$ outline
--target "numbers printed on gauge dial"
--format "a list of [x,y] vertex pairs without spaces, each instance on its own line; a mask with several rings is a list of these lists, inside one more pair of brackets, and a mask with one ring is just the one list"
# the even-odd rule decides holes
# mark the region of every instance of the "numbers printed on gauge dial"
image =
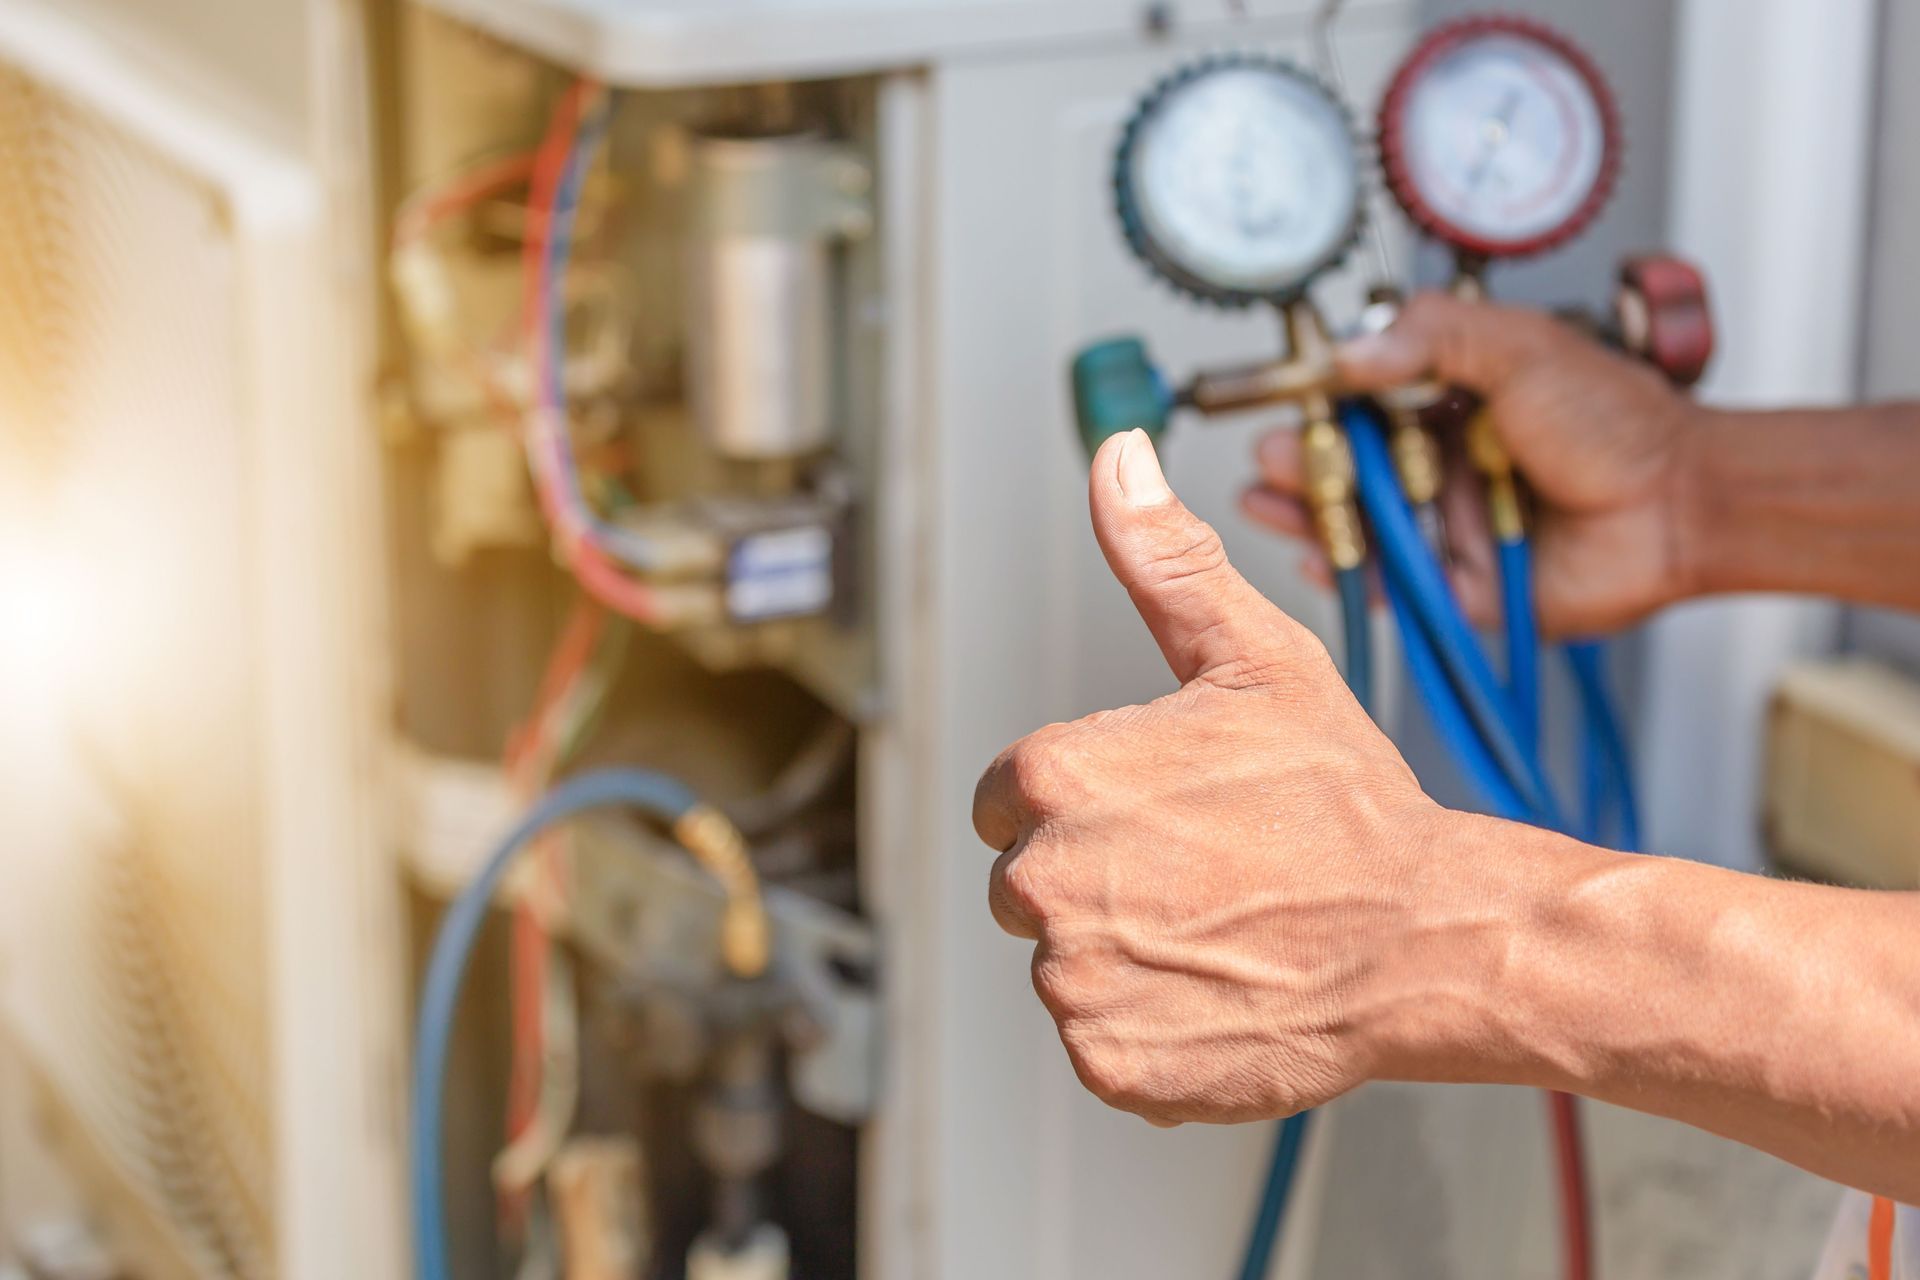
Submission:
[[1382,157],[1389,188],[1422,229],[1462,251],[1488,257],[1524,255],[1557,245],[1585,227],[1605,201],[1617,166],[1618,134],[1608,89],[1584,54],[1554,32],[1524,20],[1501,18],[1467,19],[1437,30],[1411,56],[1390,87],[1381,119]]

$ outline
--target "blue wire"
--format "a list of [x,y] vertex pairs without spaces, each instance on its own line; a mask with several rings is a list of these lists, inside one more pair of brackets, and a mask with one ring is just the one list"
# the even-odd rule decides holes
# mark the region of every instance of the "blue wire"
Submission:
[[[563,413],[566,402],[564,379],[566,344],[566,312],[563,287],[571,263],[581,190],[589,164],[608,132],[612,111],[612,95],[604,92],[582,123],[565,158],[548,218],[543,289],[535,308],[546,329],[546,359],[538,390],[543,404],[550,412]],[[598,547],[635,568],[648,569],[642,546],[617,526],[603,519],[585,499],[570,442],[563,439],[563,446],[555,452],[567,505],[579,515],[585,535]],[[556,429],[566,431],[564,421]]]
[[587,811],[615,807],[636,809],[670,824],[696,806],[696,798],[683,784],[663,774],[631,769],[609,769],[582,775],[556,786],[533,807],[490,855],[479,874],[460,892],[440,923],[423,983],[415,1039],[410,1110],[410,1157],[417,1280],[450,1280],[443,1194],[442,1148],[445,1075],[455,1014],[469,959],[495,893],[516,854],[544,830]]
[[1501,580],[1509,698],[1513,706],[1515,731],[1523,750],[1532,755],[1540,750],[1541,682],[1540,671],[1540,643],[1533,591],[1530,543],[1524,538],[1498,544],[1498,556]]
[[1606,645],[1596,641],[1569,643],[1563,648],[1580,697],[1588,736],[1607,777],[1606,794],[1614,801],[1618,847],[1631,852],[1640,849],[1641,837],[1630,750],[1607,681]]
[[1400,583],[1412,616],[1420,623],[1481,739],[1538,824],[1559,829],[1564,824],[1537,754],[1523,749],[1513,727],[1507,695],[1497,682],[1473,632],[1452,596],[1439,562],[1422,537],[1400,486],[1381,423],[1372,409],[1360,401],[1344,401],[1340,410],[1355,456],[1359,495],[1371,523],[1388,581]]

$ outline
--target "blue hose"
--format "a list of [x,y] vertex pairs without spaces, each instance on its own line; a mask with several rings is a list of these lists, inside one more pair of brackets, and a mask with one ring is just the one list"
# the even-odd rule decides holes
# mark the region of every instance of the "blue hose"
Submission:
[[[1302,1112],[1286,1119],[1279,1126],[1256,1214],[1239,1273],[1241,1280],[1265,1280],[1279,1238],[1312,1112]],[[1346,681],[1356,700],[1371,714],[1373,710],[1373,669],[1368,585],[1364,569],[1341,570],[1336,576],[1342,616]]]
[[1338,571],[1336,578],[1341,607],[1345,654],[1345,675],[1348,686],[1363,709],[1373,712],[1373,669],[1369,606],[1369,588],[1364,568]]
[[1496,680],[1477,639],[1453,597],[1440,564],[1423,539],[1399,484],[1382,425],[1373,409],[1358,401],[1343,401],[1340,411],[1354,452],[1359,493],[1371,525],[1387,580],[1403,591],[1409,614],[1418,622],[1476,732],[1536,824],[1557,828],[1564,825],[1536,751],[1524,750],[1514,729],[1509,698]]
[[1514,789],[1471,722],[1398,585],[1389,579],[1386,590],[1402,637],[1402,646],[1411,678],[1438,736],[1447,744],[1459,769],[1494,815],[1517,821],[1535,822],[1538,818]]
[[1507,665],[1508,690],[1514,713],[1514,727],[1522,750],[1536,756],[1540,748],[1541,683],[1540,672],[1540,643],[1533,591],[1530,544],[1523,538],[1498,545]]
[[415,1040],[410,1110],[410,1159],[417,1280],[450,1280],[442,1183],[443,1096],[448,1055],[456,1008],[470,956],[496,890],[517,853],[544,830],[587,811],[615,807],[636,809],[668,824],[678,820],[698,803],[686,786],[665,775],[640,770],[610,769],[586,774],[562,783],[543,796],[490,855],[479,874],[461,892],[445,914],[435,939],[422,988]]
[[1596,726],[1591,716],[1583,713],[1581,719],[1580,761],[1582,804],[1578,837],[1588,844],[1600,844],[1605,836],[1607,810],[1615,801],[1608,760]]
[[1607,798],[1612,800],[1617,824],[1615,834],[1617,847],[1631,852],[1639,849],[1641,841],[1630,751],[1608,685],[1606,669],[1606,646],[1599,641],[1569,643],[1563,648],[1580,697],[1588,745],[1586,749],[1599,768],[1589,768],[1589,786],[1596,775],[1604,780],[1602,797],[1588,804],[1597,817]]
[[1239,1274],[1240,1280],[1264,1280],[1268,1274],[1310,1121],[1311,1112],[1301,1112],[1285,1120],[1280,1125],[1252,1232],[1247,1244]]

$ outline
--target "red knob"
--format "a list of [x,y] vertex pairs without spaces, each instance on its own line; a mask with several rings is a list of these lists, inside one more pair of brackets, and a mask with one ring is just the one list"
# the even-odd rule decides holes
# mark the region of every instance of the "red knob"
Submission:
[[1691,387],[1703,377],[1715,351],[1715,335],[1705,280],[1699,270],[1686,260],[1664,255],[1646,255],[1628,259],[1621,265],[1615,313],[1624,347],[1650,362],[1678,386]]

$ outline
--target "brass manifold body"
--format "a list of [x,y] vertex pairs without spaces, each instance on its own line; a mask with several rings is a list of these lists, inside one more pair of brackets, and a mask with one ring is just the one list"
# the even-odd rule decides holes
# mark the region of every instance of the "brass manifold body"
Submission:
[[[1349,390],[1343,385],[1334,358],[1334,344],[1321,317],[1311,303],[1301,298],[1281,308],[1289,354],[1280,360],[1196,374],[1178,397],[1178,403],[1210,415],[1285,403],[1297,404],[1303,414],[1302,445],[1305,495],[1322,545],[1336,572],[1357,568],[1366,560],[1366,539],[1358,505],[1355,466],[1350,443],[1335,417],[1334,402]],[[1443,475],[1438,447],[1420,419],[1421,409],[1439,399],[1440,389],[1423,383],[1380,397],[1393,426],[1392,453],[1406,497],[1417,507],[1431,506],[1441,491]]]
[[1180,394],[1178,402],[1210,415],[1284,403],[1297,404],[1305,418],[1301,436],[1306,499],[1323,547],[1337,572],[1360,567],[1366,556],[1366,541],[1357,500],[1354,458],[1347,437],[1335,419],[1334,400],[1342,393],[1331,340],[1320,314],[1309,301],[1300,298],[1280,308],[1287,341],[1287,355],[1282,359],[1229,369],[1199,372]]

